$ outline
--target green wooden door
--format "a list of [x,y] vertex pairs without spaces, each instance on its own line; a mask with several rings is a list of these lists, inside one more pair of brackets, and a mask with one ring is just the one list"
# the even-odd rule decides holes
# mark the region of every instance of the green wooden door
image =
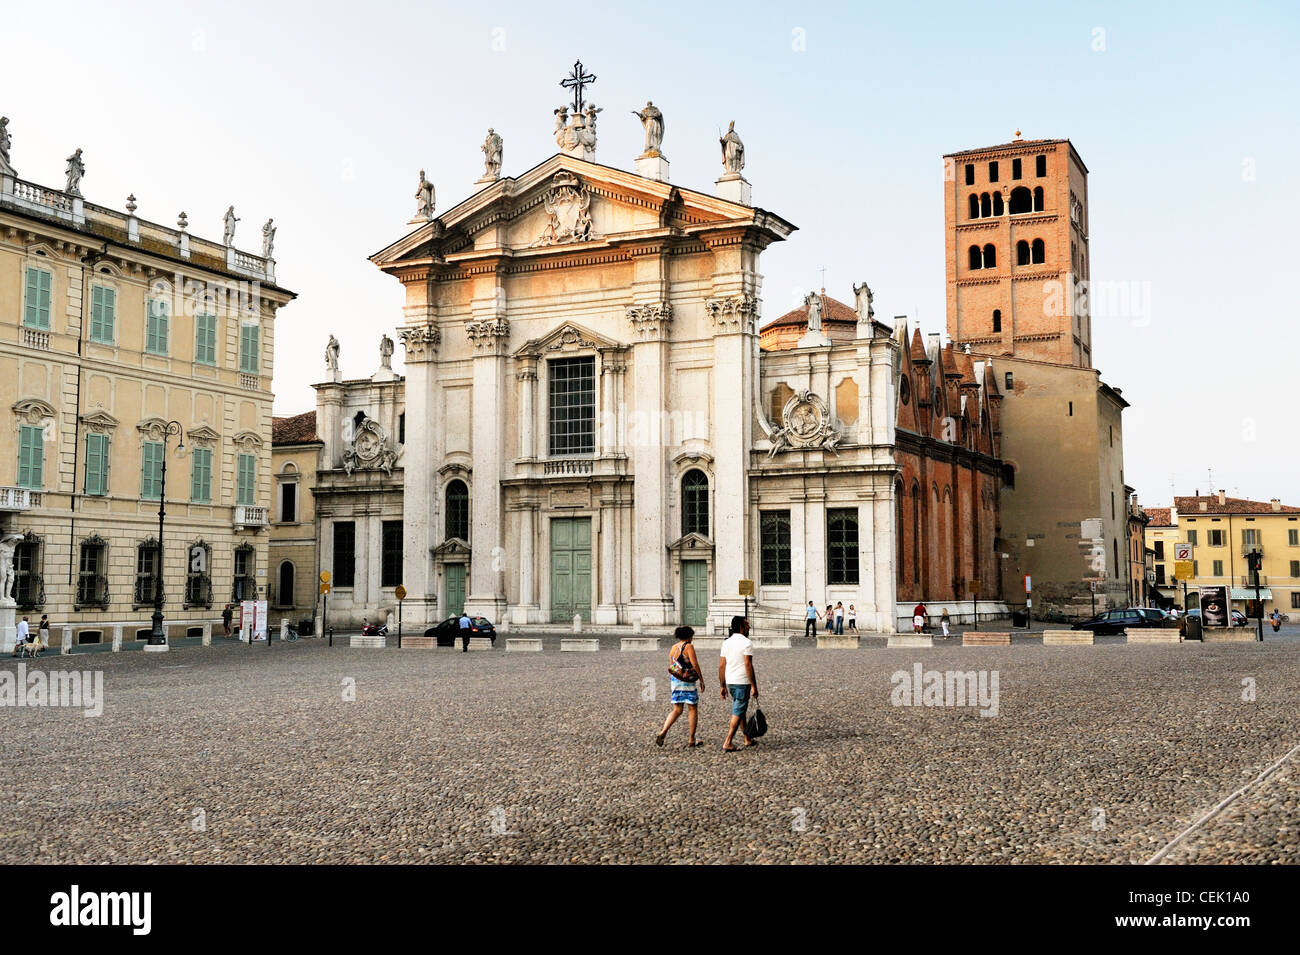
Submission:
[[707,623],[708,585],[707,563],[703,561],[683,561],[681,565],[682,573],[683,605],[683,623],[693,627],[702,627]]
[[591,611],[591,518],[556,518],[551,520],[551,600],[552,622],[570,622],[575,614],[580,614],[584,621],[589,620]]
[[464,608],[466,584],[466,564],[448,564],[445,569],[446,579],[446,595],[447,603],[445,616],[460,615]]

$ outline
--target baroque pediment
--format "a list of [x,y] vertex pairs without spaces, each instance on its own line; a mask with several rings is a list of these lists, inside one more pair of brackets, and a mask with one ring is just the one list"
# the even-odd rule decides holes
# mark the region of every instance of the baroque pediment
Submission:
[[625,343],[614,341],[575,323],[566,322],[545,335],[526,342],[515,354],[516,357],[525,357],[538,358],[566,351],[594,350],[599,351],[610,349],[619,350],[626,347]]

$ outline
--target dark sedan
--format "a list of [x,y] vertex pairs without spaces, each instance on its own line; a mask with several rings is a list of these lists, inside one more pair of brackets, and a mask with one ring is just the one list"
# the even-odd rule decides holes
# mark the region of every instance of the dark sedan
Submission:
[[1089,630],[1098,635],[1115,635],[1123,633],[1127,629],[1161,627],[1165,625],[1163,615],[1157,611],[1148,612],[1146,608],[1130,608],[1107,611],[1089,619],[1073,625],[1073,630]]
[[[436,637],[438,647],[453,647],[462,635],[459,616],[453,616],[426,630],[424,635],[428,637]],[[494,626],[487,618],[479,616],[470,618],[469,633],[471,637],[488,637],[495,645],[496,631]]]

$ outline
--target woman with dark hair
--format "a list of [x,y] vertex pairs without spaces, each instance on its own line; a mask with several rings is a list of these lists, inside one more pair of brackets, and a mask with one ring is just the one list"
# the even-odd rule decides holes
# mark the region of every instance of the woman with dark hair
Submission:
[[703,744],[696,740],[699,693],[704,687],[702,672],[692,641],[694,632],[690,626],[681,626],[676,629],[674,636],[676,641],[670,651],[669,664],[672,709],[659,733],[655,737],[656,745],[663,746],[666,735],[673,724],[681,716],[684,707],[689,707],[688,720],[689,732],[688,747],[693,748]]

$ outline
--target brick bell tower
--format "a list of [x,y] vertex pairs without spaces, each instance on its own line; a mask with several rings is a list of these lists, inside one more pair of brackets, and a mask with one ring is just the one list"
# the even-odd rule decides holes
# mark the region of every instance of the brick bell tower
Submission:
[[1086,296],[1080,294],[1089,275],[1087,168],[1069,140],[1016,140],[1009,143],[945,155],[945,220],[948,335],[959,346],[969,345],[973,354],[1026,359],[1082,368],[1092,368],[1091,328]]

